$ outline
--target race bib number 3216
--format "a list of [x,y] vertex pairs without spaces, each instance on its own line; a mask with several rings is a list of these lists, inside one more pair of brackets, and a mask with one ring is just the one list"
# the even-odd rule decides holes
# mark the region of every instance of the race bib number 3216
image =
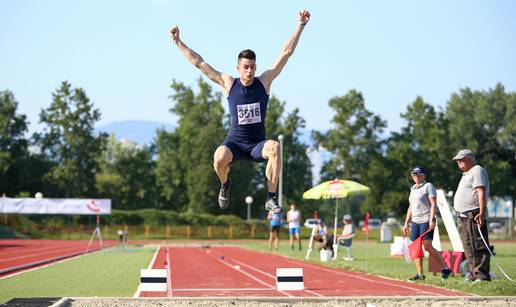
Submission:
[[260,103],[258,102],[256,103],[237,105],[238,123],[239,125],[243,125],[257,123],[261,122],[261,116]]

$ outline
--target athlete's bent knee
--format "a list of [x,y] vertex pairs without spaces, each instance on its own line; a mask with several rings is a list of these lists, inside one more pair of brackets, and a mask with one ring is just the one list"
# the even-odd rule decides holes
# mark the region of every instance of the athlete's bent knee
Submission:
[[220,170],[227,166],[231,161],[232,157],[231,151],[225,146],[219,146],[215,152],[213,162],[213,166],[215,170]]

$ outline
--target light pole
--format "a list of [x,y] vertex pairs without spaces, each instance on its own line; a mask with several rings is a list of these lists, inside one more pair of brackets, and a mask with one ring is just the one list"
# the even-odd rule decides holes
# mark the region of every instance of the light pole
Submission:
[[245,199],[245,201],[247,205],[247,221],[249,222],[251,218],[251,205],[253,201],[253,198],[251,196],[247,196]]
[[280,207],[284,207],[282,205],[282,193],[283,187],[282,189],[283,181],[283,144],[284,136],[281,134],[277,136],[280,144],[280,164],[279,183],[279,191],[278,193],[279,199],[278,203]]

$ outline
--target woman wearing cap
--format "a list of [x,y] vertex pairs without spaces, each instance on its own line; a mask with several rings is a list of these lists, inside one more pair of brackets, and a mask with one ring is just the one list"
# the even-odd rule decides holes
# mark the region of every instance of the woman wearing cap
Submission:
[[[409,205],[403,229],[404,236],[409,233],[409,223],[411,220],[410,233],[410,238],[413,242],[415,240],[429,229],[431,230],[423,236],[423,244],[425,249],[441,266],[442,278],[447,279],[452,272],[445,264],[439,252],[433,248],[432,244],[433,234],[433,230],[435,227],[436,195],[436,190],[432,183],[425,181],[427,172],[422,166],[417,166],[412,169],[411,176],[414,184],[411,188],[409,199]],[[417,274],[408,280],[413,282],[422,281],[426,278],[423,273],[423,258],[415,258],[415,262]]]
[[342,233],[337,239],[338,243],[346,248],[347,252],[347,256],[343,258],[344,260],[349,261],[353,261],[354,259],[351,252],[352,239],[355,235],[355,230],[351,216],[352,215],[346,214],[345,214],[343,218],[343,221],[344,225]]

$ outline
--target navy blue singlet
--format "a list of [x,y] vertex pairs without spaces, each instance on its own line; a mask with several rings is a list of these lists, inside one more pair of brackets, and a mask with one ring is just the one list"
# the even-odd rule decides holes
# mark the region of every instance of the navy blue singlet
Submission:
[[228,101],[231,119],[230,127],[228,137],[234,140],[239,141],[258,142],[265,139],[265,127],[264,125],[269,96],[260,80],[255,77],[253,83],[249,86],[244,86],[241,82],[239,78],[235,79],[229,92]]
[[269,97],[263,85],[259,79],[255,77],[251,86],[244,86],[241,82],[239,78],[235,78],[229,93],[228,100],[230,115],[230,126],[228,134],[224,143],[233,152],[233,160],[246,159],[258,162],[264,161],[261,152],[265,142],[265,120]]

